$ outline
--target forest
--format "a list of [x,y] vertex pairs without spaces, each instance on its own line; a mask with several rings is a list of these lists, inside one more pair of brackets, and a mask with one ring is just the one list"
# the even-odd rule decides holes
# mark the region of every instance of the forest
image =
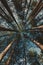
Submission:
[[0,0],[0,65],[43,65],[43,0]]

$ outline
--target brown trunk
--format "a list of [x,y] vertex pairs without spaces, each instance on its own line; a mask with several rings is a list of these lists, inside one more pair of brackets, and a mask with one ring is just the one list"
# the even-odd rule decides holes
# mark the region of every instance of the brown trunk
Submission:
[[14,20],[14,17],[6,1],[7,0],[1,0],[2,3],[5,7],[12,17]]
[[35,14],[34,13],[33,18],[35,18],[39,12],[40,12],[43,7],[43,3],[41,3],[39,8]]
[[2,3],[5,7],[14,20],[17,25],[19,29],[21,29],[19,25],[13,15],[12,12],[7,3],[6,0],[1,0]]
[[[15,30],[14,28],[16,27],[11,23],[11,20],[10,22],[8,18],[4,16],[0,13],[0,16],[6,20],[8,24],[10,24],[13,28]],[[16,29],[16,31],[17,31],[17,30]]]
[[8,20],[7,17],[3,16],[0,12],[0,16],[6,20],[8,22],[9,22],[9,18]]
[[18,32],[17,30],[10,29],[0,26],[0,31],[7,31]]
[[[33,10],[29,17],[30,21],[32,22],[32,21],[35,17],[40,11],[43,7],[42,0],[40,0],[37,4],[35,8]],[[33,22],[34,22],[34,21],[33,20]]]
[[32,29],[37,29],[35,28],[39,29],[41,28],[42,29],[43,29],[43,25],[36,27],[32,27]]
[[5,15],[9,21],[14,21],[11,19],[12,18],[8,16],[0,6],[0,9]]
[[33,10],[31,14],[32,15],[34,15],[37,11],[39,8],[41,2],[42,4],[42,0],[40,0],[36,5],[36,6]]
[[34,40],[33,41],[42,51],[43,49],[43,45],[40,43]]
[[22,7],[20,3],[19,5],[20,0],[12,0],[16,9],[16,10],[21,11],[22,11]]
[[9,44],[2,52],[1,54],[0,52],[0,62],[6,54],[8,52],[12,45],[15,40],[14,38],[13,41],[9,43]]
[[12,50],[10,55],[8,59],[5,64],[6,65],[10,65],[10,61],[11,63],[12,56],[14,52],[14,50]]

